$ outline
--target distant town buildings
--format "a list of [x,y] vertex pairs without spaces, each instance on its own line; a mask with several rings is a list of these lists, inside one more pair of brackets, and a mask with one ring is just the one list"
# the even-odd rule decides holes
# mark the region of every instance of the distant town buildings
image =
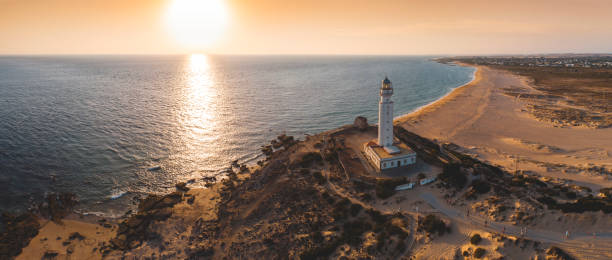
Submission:
[[558,56],[548,55],[546,56],[503,56],[497,57],[493,56],[489,57],[461,57],[460,59],[472,62],[476,64],[487,65],[521,66],[536,67],[556,67],[579,68],[577,67],[586,68],[612,68],[612,56],[601,55],[591,56]]

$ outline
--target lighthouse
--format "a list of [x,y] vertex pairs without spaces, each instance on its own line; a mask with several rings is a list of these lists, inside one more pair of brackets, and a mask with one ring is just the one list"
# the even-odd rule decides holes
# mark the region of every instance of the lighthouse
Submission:
[[393,94],[393,88],[391,82],[386,76],[382,82],[380,90],[379,112],[378,135],[378,145],[381,146],[390,153],[398,152],[398,149],[393,147],[393,101],[390,99]]
[[393,101],[390,99],[393,94],[393,87],[391,82],[386,76],[381,85],[379,93],[380,97],[379,108],[378,134],[377,138],[368,142],[363,145],[363,152],[367,158],[377,171],[381,171],[396,168],[412,165],[416,163],[416,153],[405,144],[399,141],[394,139],[393,130]]

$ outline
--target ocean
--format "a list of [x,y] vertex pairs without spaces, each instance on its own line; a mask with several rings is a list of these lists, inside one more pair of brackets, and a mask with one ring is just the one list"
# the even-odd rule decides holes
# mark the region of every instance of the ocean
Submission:
[[[0,198],[0,211],[21,211],[51,192],[74,192],[80,200],[78,211],[117,217],[134,205],[134,197],[149,193],[164,193],[173,190],[175,183],[219,174],[235,160],[244,163],[253,163],[262,158],[260,148],[278,135],[284,133],[299,138],[352,123],[356,116],[365,116],[371,124],[377,121],[378,90],[382,79],[388,75],[395,89],[393,97],[396,117],[432,102],[472,79],[475,69],[433,62],[432,57],[410,56],[220,56],[189,55],[181,56],[0,56]],[[155,172],[148,168],[161,166]]]

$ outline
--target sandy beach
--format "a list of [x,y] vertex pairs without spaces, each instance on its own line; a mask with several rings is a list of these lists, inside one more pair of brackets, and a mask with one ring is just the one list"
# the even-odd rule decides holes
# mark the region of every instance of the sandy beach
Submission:
[[512,173],[515,169],[535,172],[541,175],[569,180],[578,185],[589,187],[594,190],[612,186],[612,180],[609,175],[601,174],[589,169],[595,166],[604,168],[608,170],[612,169],[612,128],[595,129],[583,127],[556,127],[550,123],[539,121],[528,113],[525,108],[527,101],[504,94],[505,89],[522,89],[532,93],[538,93],[527,78],[515,75],[509,72],[478,65],[474,80],[465,86],[456,89],[440,100],[419,110],[396,119],[396,123],[424,137],[457,144],[467,153],[472,154],[481,160],[502,166]]

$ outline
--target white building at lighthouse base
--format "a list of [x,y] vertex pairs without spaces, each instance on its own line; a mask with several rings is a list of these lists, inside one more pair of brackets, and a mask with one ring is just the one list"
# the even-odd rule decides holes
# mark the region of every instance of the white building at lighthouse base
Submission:
[[375,140],[373,140],[364,144],[363,149],[365,155],[371,164],[379,171],[400,167],[407,166],[416,163],[416,153],[405,144],[401,142],[397,142],[392,146],[383,147],[377,144]]

